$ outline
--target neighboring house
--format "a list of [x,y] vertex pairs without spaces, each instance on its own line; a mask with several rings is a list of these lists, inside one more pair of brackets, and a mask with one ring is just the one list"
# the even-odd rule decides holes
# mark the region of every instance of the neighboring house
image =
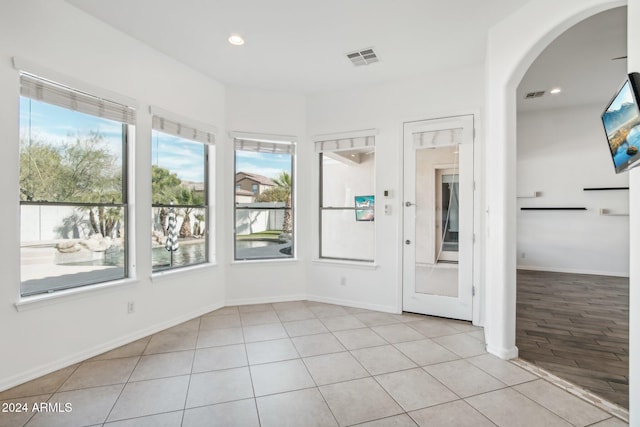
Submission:
[[235,200],[236,204],[241,203],[253,203],[255,199],[255,195],[250,191],[242,189],[237,185],[236,184],[235,196]]
[[186,188],[190,190],[194,190],[196,194],[200,195],[204,198],[205,192],[205,187],[204,182],[199,182],[182,180],[181,185]]
[[[267,189],[276,186],[272,179],[261,175],[242,172],[237,172],[235,180],[236,186],[236,196],[239,196],[238,190],[242,190],[250,192],[254,197],[263,193]],[[236,203],[240,201],[236,199]]]

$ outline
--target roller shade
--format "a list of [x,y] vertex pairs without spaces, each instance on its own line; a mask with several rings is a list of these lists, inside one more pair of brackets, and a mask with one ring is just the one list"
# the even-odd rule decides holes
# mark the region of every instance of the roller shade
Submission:
[[152,129],[179,137],[207,144],[215,144],[215,134],[212,132],[201,130],[187,123],[175,121],[158,115],[152,115]]
[[418,132],[413,134],[414,149],[427,148],[431,148],[448,146],[461,144],[462,140],[462,128],[454,128],[452,129],[447,129],[434,131]]
[[358,136],[360,137],[344,138],[329,140],[316,141],[315,146],[316,152],[338,151],[362,148],[375,146],[375,136]]
[[134,108],[111,101],[55,83],[27,73],[20,73],[20,94],[26,97],[72,110],[91,115],[107,119],[132,125],[135,125],[136,116],[136,112]]
[[240,138],[234,138],[235,148],[236,150],[278,154],[288,154],[292,155],[295,154],[295,144],[290,141],[276,141]]

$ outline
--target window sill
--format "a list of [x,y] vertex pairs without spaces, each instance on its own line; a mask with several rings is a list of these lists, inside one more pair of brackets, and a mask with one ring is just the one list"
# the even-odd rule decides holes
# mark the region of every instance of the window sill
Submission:
[[375,262],[365,261],[349,261],[345,260],[325,259],[320,258],[312,260],[313,264],[329,266],[334,266],[351,267],[360,269],[373,270],[377,269],[379,266]]
[[239,265],[266,264],[265,263],[271,264],[274,263],[295,263],[300,260],[297,258],[272,258],[268,259],[258,259],[236,260],[232,261],[231,264],[232,266]]
[[155,281],[166,279],[179,275],[186,274],[203,270],[211,269],[217,267],[217,263],[213,262],[209,262],[211,263],[206,263],[190,266],[172,269],[160,271],[152,273],[150,277],[152,282]]
[[88,285],[56,292],[25,297],[21,297],[14,305],[18,312],[41,307],[56,302],[61,302],[64,300],[71,300],[85,295],[88,293],[110,290],[116,288],[127,286],[139,283],[139,280],[132,278],[127,278],[119,280],[92,285]]

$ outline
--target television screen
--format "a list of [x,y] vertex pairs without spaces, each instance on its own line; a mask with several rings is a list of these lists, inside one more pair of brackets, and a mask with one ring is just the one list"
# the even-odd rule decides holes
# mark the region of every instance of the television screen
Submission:
[[607,106],[601,117],[605,129],[610,150],[616,173],[628,170],[640,157],[640,110],[638,106],[638,88],[640,81],[640,73],[631,73],[614,97]]
[[355,196],[355,203],[356,221],[374,221],[374,217],[375,199],[373,195],[369,195],[365,196]]

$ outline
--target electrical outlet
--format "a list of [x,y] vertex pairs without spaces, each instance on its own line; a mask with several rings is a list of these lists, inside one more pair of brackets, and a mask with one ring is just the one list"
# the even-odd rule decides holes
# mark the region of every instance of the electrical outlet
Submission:
[[129,301],[127,305],[127,310],[128,314],[131,314],[135,312],[135,303],[133,301]]
[[340,285],[342,286],[346,286],[346,277],[342,276],[340,280]]
[[521,252],[521,256],[520,254],[521,259],[525,259],[526,258],[526,254],[525,252]]

